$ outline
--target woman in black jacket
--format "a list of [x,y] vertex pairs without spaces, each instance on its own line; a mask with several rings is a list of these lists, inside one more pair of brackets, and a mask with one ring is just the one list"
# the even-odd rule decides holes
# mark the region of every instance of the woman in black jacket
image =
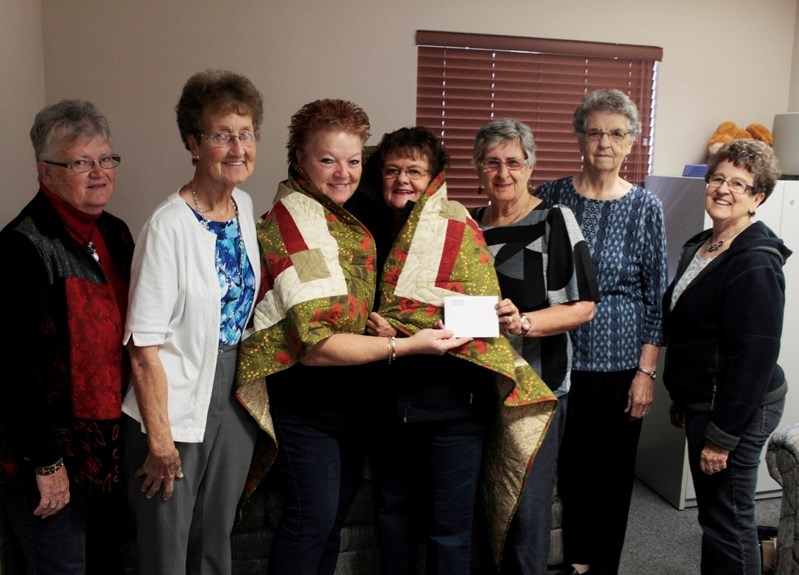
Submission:
[[126,223],[105,210],[115,193],[116,169],[122,159],[114,151],[107,119],[90,101],[62,100],[38,111],[30,131],[38,177],[38,191],[31,201],[0,232],[0,247],[6,271],[0,286],[6,328],[0,336],[0,365],[4,366],[0,394],[0,495],[30,573],[58,573],[62,575],[123,575],[124,567],[122,553],[126,513],[120,455],[122,450],[121,402],[130,369],[122,342],[134,241]]
[[755,515],[755,496],[758,467],[763,446],[781,419],[787,387],[783,371],[778,364],[785,295],[783,264],[791,252],[765,224],[751,220],[757,207],[769,197],[779,176],[776,157],[770,147],[755,140],[734,140],[724,145],[708,162],[705,208],[714,225],[690,239],[684,244],[675,277],[664,296],[667,348],[664,380],[672,400],[671,417],[673,425],[685,427],[689,452],[689,461],[697,498],[698,519],[703,531],[701,574],[748,575],[761,573]]

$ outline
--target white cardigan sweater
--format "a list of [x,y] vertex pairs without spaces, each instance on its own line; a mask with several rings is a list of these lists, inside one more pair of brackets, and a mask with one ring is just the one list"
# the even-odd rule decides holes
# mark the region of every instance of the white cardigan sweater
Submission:
[[[163,364],[168,380],[168,411],[173,440],[181,442],[197,443],[203,440],[215,372],[219,341],[221,293],[216,271],[216,235],[205,228],[177,192],[169,196],[151,215],[138,237],[133,257],[124,345],[132,338],[136,346],[159,346],[159,357]],[[248,259],[255,275],[255,294],[259,293],[260,261],[251,197],[236,187],[233,196],[238,208],[241,230]],[[140,422],[146,434],[132,382],[123,401],[122,411]]]

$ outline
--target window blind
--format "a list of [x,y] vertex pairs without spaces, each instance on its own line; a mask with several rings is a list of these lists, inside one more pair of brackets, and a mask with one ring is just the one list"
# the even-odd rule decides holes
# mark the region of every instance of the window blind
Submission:
[[654,47],[562,40],[426,31],[417,31],[417,93],[416,124],[431,128],[439,135],[452,157],[446,176],[449,196],[470,207],[484,205],[488,199],[479,193],[477,175],[471,163],[471,154],[476,132],[487,121],[508,117],[515,118],[531,126],[537,143],[536,162],[532,180],[533,185],[581,171],[582,160],[571,124],[574,110],[586,93],[602,88],[616,88],[626,93],[638,106],[642,123],[642,134],[621,169],[620,176],[631,182],[641,184],[651,169],[657,66],[662,57],[662,49]]

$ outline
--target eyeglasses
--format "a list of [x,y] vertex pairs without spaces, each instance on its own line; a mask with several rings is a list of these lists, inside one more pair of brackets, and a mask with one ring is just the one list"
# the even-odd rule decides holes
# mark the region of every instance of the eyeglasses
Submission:
[[385,179],[394,179],[400,176],[400,174],[404,172],[410,180],[419,180],[428,174],[429,170],[416,167],[405,168],[393,167],[387,167],[382,170],[382,174]]
[[64,163],[46,160],[41,160],[47,164],[67,168],[79,173],[83,173],[91,171],[96,163],[103,169],[112,169],[118,166],[121,161],[121,156],[114,154],[101,157],[97,160],[83,158]]
[[607,132],[599,130],[592,130],[584,131],[583,134],[588,141],[594,142],[598,142],[602,140],[603,136],[607,135],[611,142],[618,144],[623,142],[629,133],[618,129],[616,130],[612,130]]
[[523,160],[511,158],[504,161],[494,158],[490,158],[480,162],[479,165],[482,170],[486,172],[494,172],[499,171],[502,165],[505,165],[509,171],[518,171],[528,165],[527,159]]
[[252,147],[260,138],[260,132],[255,132],[248,130],[243,130],[236,134],[225,131],[221,131],[210,134],[201,134],[202,137],[210,141],[215,147],[225,147],[231,145],[233,139],[238,138],[242,145],[248,147]]
[[707,180],[707,188],[719,188],[726,183],[730,192],[734,194],[742,194],[748,191],[753,191],[754,187],[736,179],[727,180],[722,175],[713,175]]

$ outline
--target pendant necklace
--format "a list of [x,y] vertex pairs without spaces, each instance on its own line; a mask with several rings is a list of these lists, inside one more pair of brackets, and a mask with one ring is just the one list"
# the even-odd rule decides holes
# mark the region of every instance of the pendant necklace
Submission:
[[96,226],[96,222],[92,227],[87,239],[84,240],[80,233],[70,225],[64,222],[65,227],[69,230],[74,237],[78,238],[86,252],[99,264],[100,262],[100,258],[92,239]]
[[715,242],[711,242],[712,235],[707,241],[704,248],[707,252],[711,253],[716,251],[722,247],[726,243],[733,240],[738,235],[745,229],[749,226],[751,222],[749,222],[743,226],[732,236],[726,239],[719,240]]

